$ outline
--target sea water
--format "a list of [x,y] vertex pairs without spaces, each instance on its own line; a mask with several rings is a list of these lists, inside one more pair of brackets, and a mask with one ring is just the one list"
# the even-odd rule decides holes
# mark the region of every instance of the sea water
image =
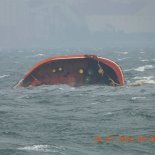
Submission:
[[[33,49],[27,50],[22,49],[14,50],[1,50],[0,53],[0,155],[121,155],[149,155],[155,155],[155,48],[137,49],[119,49],[77,49],[71,50],[67,49],[53,50],[46,49],[37,50]],[[51,56],[73,54],[95,54],[111,59],[119,63],[123,70],[126,80],[126,85],[122,87],[114,87],[98,85],[94,85],[77,87],[72,87],[65,85],[59,85],[43,86],[28,88],[15,88],[14,86],[35,63],[43,59]],[[123,136],[129,136],[133,139],[123,140]],[[110,136],[114,137],[108,140]]]

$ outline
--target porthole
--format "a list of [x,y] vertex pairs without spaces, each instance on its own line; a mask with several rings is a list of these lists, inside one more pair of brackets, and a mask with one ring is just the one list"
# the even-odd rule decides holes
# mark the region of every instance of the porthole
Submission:
[[55,73],[56,71],[56,69],[52,69],[52,72]]
[[58,71],[62,71],[63,70],[61,66],[60,68],[59,66]]
[[84,70],[83,69],[79,69],[79,74],[83,74],[84,72]]

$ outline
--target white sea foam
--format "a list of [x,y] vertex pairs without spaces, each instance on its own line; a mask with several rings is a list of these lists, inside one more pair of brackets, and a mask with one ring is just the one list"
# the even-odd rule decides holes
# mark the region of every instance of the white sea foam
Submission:
[[125,51],[126,52],[121,52],[121,54],[127,55],[129,53]]
[[99,103],[97,102],[94,102],[90,104],[95,105]]
[[132,71],[133,70],[141,72],[145,72],[143,71],[150,69],[154,69],[155,67],[155,66],[151,65],[144,65],[146,66],[141,66],[137,68],[135,68],[125,69],[124,72]]
[[153,69],[155,67],[152,65],[144,65],[146,66],[142,66],[134,69],[135,71],[139,71],[142,72],[148,69]]
[[0,79],[7,77],[9,77],[9,75],[0,75]]
[[107,112],[106,115],[111,115],[113,113],[111,112]]
[[62,146],[57,146],[43,145],[34,145],[30,146],[27,146],[18,148],[18,150],[30,151],[45,152],[58,152],[62,154],[64,153],[62,152],[66,149]]
[[132,97],[131,99],[133,100],[140,99],[145,99],[147,97]]
[[150,60],[146,59],[142,59],[144,60],[139,60],[143,62],[148,62]]
[[124,72],[132,71],[134,69],[132,68],[130,69],[125,69]]
[[27,146],[18,148],[18,150],[23,150],[32,151],[36,151],[49,152],[50,150],[48,145],[33,145],[31,146]]
[[154,76],[143,77],[137,76],[132,79],[139,80],[149,80],[154,79]]
[[45,54],[39,53],[41,54],[37,54],[36,56],[43,56]]
[[35,57],[40,57],[44,56],[44,54],[40,53],[32,56],[27,56],[32,58]]
[[140,86],[146,84],[153,84],[154,85],[155,84],[155,80],[151,79],[152,80],[148,80],[144,79],[146,80],[138,80],[131,84],[131,86]]
[[129,53],[127,51],[121,52],[116,51],[116,53],[126,55]]
[[125,60],[130,58],[132,57],[126,57],[124,58],[119,58],[118,60],[120,61]]
[[154,86],[155,82],[155,77],[153,76],[149,76],[143,77],[137,76],[132,79],[137,80],[135,82],[131,83],[131,86],[140,86],[146,84],[153,84]]
[[139,53],[143,54],[146,53],[142,51]]

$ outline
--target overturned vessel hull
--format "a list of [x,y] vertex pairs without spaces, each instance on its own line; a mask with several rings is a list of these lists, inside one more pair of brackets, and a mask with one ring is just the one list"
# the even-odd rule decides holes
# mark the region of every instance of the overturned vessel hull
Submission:
[[113,86],[117,86],[117,85],[121,86],[125,84],[124,76],[122,71],[119,65],[111,60],[102,57],[98,57],[95,55],[70,55],[68,56],[60,56],[48,58],[44,60],[39,62],[31,68],[29,72],[24,76],[24,78],[19,81],[17,85],[19,87],[25,87],[34,86],[45,85],[66,84],[76,86],[91,84],[100,84]]

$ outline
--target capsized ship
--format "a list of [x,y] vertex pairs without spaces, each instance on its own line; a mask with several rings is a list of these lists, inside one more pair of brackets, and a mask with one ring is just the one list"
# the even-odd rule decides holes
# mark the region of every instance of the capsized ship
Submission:
[[125,79],[121,68],[118,64],[113,61],[106,58],[95,56],[97,55],[69,55],[65,56],[59,56],[48,58],[39,62],[31,68],[27,74],[17,83],[17,87],[26,87],[33,86],[46,85],[67,84],[73,86],[78,86],[92,84],[106,85],[113,86],[121,86],[125,84]]

